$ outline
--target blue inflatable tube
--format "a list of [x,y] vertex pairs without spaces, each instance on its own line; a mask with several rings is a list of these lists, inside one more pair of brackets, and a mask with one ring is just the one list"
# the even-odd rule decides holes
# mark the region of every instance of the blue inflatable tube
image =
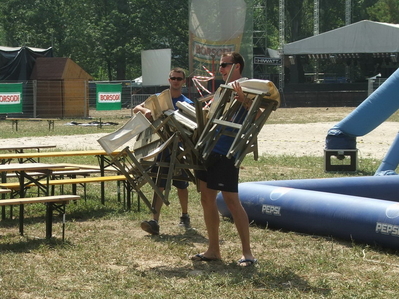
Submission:
[[253,184],[258,184],[293,188],[340,194],[372,198],[381,199],[399,202],[399,176],[366,176],[362,177],[346,177],[332,178],[310,179],[285,180],[277,181],[269,181],[253,182]]
[[337,129],[341,131],[346,135],[351,136],[362,136],[370,132],[391,116],[395,112],[399,109],[399,103],[398,99],[399,89],[399,68],[376,90],[346,117],[331,129]]
[[[252,183],[244,183],[239,185],[239,194],[241,202],[248,214],[250,221],[273,228],[290,230],[310,234],[331,236],[337,238],[352,240],[356,242],[392,248],[399,248],[399,203],[384,200],[362,197],[283,187]],[[217,198],[218,208],[223,217],[232,217],[227,208],[220,193]]]
[[399,164],[399,135],[398,133],[395,139],[387,153],[384,158],[381,164],[377,170],[375,174],[376,175],[383,175],[386,173],[392,174],[396,174],[395,171],[397,167]]
[[356,137],[365,135],[373,130],[399,109],[399,102],[396,97],[399,93],[399,69],[397,69],[384,83],[367,98],[354,110],[347,116],[328,131],[326,138],[326,149],[356,149]]

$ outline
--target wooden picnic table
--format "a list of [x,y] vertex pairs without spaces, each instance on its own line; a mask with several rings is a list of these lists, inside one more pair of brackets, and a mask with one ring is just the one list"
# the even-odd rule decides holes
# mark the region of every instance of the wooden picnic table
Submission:
[[[27,163],[23,164],[19,163],[12,163],[8,164],[0,164],[0,171],[1,183],[7,183],[7,173],[15,173],[19,179],[19,197],[24,199],[25,195],[26,186],[33,183],[39,187],[47,195],[49,194],[48,190],[49,186],[40,181],[44,179],[48,182],[51,176],[54,171],[67,170],[73,169],[73,167],[63,165],[39,163]],[[40,173],[41,175],[37,176],[35,175],[33,176],[29,174],[31,172]],[[2,211],[3,217],[4,220],[5,212],[4,207]]]
[[4,120],[10,120],[12,123],[12,130],[13,128],[13,131],[15,126],[15,130],[18,131],[18,122],[21,121],[47,121],[49,130],[54,130],[54,122],[60,119],[52,118],[8,118],[8,117]]
[[[116,170],[113,166],[114,166],[114,162],[112,161],[112,157],[117,155],[122,151],[114,151],[110,156],[106,151],[102,150],[85,150],[83,151],[50,151],[42,152],[20,153],[14,153],[0,154],[0,162],[3,164],[8,162],[13,159],[17,159],[21,163],[28,161],[32,162],[37,162],[33,159],[36,159],[48,157],[61,157],[84,156],[96,156],[97,158],[100,170],[100,175],[103,176],[105,175],[105,171],[111,168],[111,169]],[[101,181],[101,200],[104,205],[105,191],[105,183]],[[31,163],[36,164],[38,163]]]
[[[48,189],[48,185],[44,184],[42,180],[49,181],[54,170],[55,171],[66,170],[66,169],[70,170],[72,167],[67,166],[60,164],[34,163],[12,163],[8,164],[0,164],[0,171],[3,183],[7,182],[6,181],[6,173],[16,173],[19,179],[19,194],[21,198],[25,197],[25,186],[33,183],[47,194],[45,195],[49,195]],[[38,177],[36,176],[30,176],[29,172],[41,173],[42,175]]]
[[[44,152],[16,153],[10,153],[0,154],[0,161],[6,161],[14,159],[17,159],[23,163],[27,161],[36,162],[34,159],[37,158],[54,157],[58,157],[81,156],[104,156],[109,155],[103,150],[84,150],[82,151],[48,151]],[[114,154],[117,154],[121,151],[115,151]],[[4,164],[4,162],[1,163]]]
[[35,144],[31,145],[16,145],[0,146],[0,150],[1,150],[18,153],[23,153],[25,149],[26,150],[29,149],[33,149],[37,151],[38,153],[42,149],[54,148],[57,146],[55,145],[44,145]]
[[[41,149],[45,149],[54,148],[57,146],[55,145],[41,145],[35,144],[37,145],[16,145],[0,146],[0,151],[5,151],[17,153],[24,153],[24,150],[35,150],[39,153]],[[23,163],[23,161],[18,161],[21,163]],[[10,160],[7,162],[11,162],[11,158]],[[38,162],[40,162],[40,159],[38,159]],[[1,163],[4,164],[4,163],[5,162]]]

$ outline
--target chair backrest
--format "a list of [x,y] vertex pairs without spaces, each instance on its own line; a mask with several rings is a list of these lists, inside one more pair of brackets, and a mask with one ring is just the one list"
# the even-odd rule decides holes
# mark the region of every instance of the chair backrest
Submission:
[[119,129],[114,132],[102,137],[97,140],[106,152],[110,154],[117,149],[151,126],[151,124],[143,114],[141,112],[134,114],[134,115],[126,124]]

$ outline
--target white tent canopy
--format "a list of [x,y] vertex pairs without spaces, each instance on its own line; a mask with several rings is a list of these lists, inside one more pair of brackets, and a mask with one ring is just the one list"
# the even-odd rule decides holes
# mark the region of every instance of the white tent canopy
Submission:
[[[6,51],[8,52],[19,51],[25,47],[11,47],[1,46],[0,46],[0,51]],[[51,48],[44,49],[40,48],[29,47],[26,47],[27,48],[33,51],[38,52],[42,52],[47,51]]]
[[349,53],[395,53],[399,52],[399,24],[393,24],[377,22],[366,20],[365,20],[336,29],[314,36],[284,45],[283,51],[284,55],[328,54]]

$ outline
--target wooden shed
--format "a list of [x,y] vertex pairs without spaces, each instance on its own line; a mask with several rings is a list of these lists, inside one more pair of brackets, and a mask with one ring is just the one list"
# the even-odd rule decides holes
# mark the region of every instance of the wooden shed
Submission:
[[36,109],[38,117],[58,117],[62,118],[85,117],[89,117],[89,90],[88,81],[93,78],[77,64],[69,58],[63,58],[56,57],[52,58],[37,58],[30,80],[37,80],[36,97]]

